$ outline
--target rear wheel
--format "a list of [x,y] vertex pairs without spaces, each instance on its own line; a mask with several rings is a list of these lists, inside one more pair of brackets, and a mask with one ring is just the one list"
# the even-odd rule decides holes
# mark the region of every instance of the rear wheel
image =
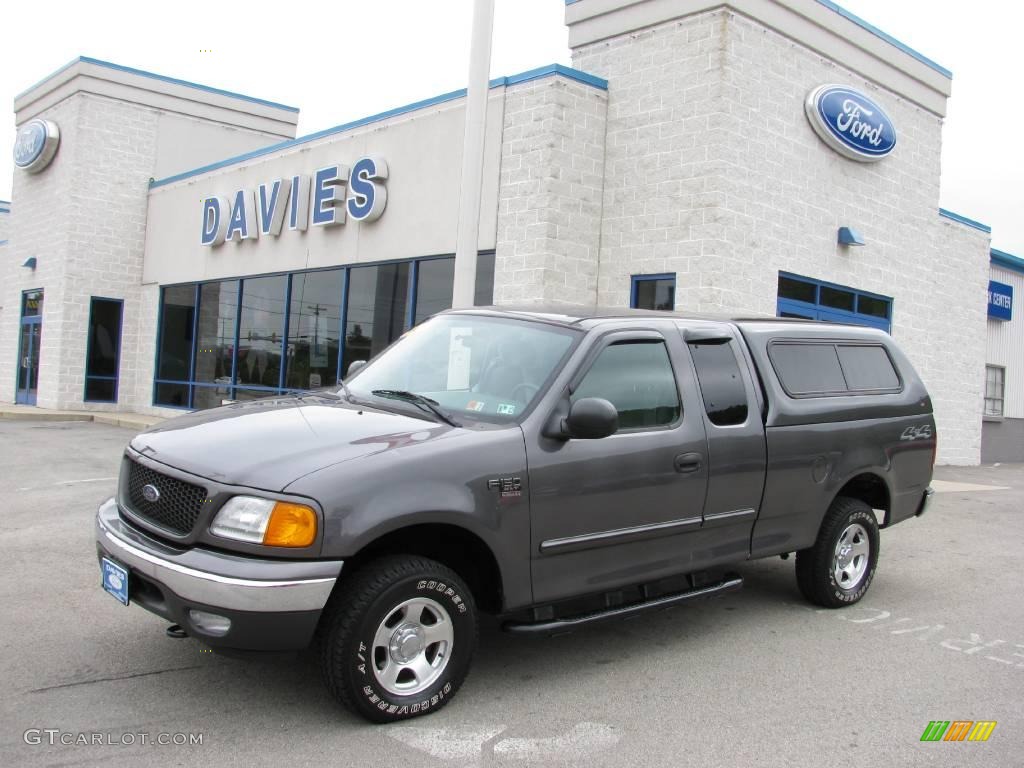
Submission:
[[865,595],[873,579],[879,554],[879,531],[874,513],[870,506],[858,499],[838,497],[829,508],[814,546],[796,553],[796,572],[798,585],[805,598],[814,603],[825,607],[836,608],[856,603]]
[[438,562],[415,556],[390,556],[371,562],[346,581],[330,603],[323,621],[320,655],[321,667],[329,690],[343,705],[374,722],[390,722],[426,714],[446,704],[454,695],[467,675],[477,638],[477,620],[473,597],[457,574]]

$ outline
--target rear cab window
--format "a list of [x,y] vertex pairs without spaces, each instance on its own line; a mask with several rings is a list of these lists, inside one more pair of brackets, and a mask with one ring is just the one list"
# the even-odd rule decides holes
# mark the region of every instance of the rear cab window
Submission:
[[730,343],[687,342],[695,368],[705,410],[711,423],[717,426],[733,426],[745,424],[748,414],[748,401],[746,388],[740,370],[738,361]]
[[883,344],[867,342],[786,339],[772,341],[768,347],[768,355],[777,376],[787,394],[793,397],[813,397],[858,394],[888,394],[902,391],[902,381],[888,352]]

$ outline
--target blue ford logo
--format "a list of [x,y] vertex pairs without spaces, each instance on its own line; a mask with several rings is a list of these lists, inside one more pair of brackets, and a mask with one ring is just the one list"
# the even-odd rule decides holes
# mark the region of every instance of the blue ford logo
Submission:
[[33,119],[21,126],[17,131],[13,155],[15,166],[31,173],[39,172],[49,164],[57,150],[60,136],[58,126],[53,121],[40,119]]
[[896,144],[896,133],[893,123],[879,105],[860,92],[848,87],[837,85],[823,85],[811,90],[805,102],[805,111],[812,127],[820,138],[831,148],[847,158],[863,162],[877,161],[892,152]]
[[154,503],[158,501],[160,497],[160,490],[151,484],[145,484],[142,489],[142,493],[143,497],[147,502]]

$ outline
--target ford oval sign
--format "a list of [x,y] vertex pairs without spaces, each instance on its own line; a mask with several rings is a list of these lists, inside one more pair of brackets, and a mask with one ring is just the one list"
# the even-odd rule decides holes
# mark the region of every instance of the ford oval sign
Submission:
[[836,152],[850,159],[862,162],[871,162],[879,160],[892,152],[896,144],[896,135],[893,123],[879,105],[863,94],[851,88],[839,85],[827,84],[813,89],[808,95],[805,102],[805,111],[812,127],[819,137]]
[[51,120],[33,119],[19,127],[17,131],[13,155],[16,166],[30,173],[36,173],[44,169],[53,158],[59,145],[60,135],[58,125]]

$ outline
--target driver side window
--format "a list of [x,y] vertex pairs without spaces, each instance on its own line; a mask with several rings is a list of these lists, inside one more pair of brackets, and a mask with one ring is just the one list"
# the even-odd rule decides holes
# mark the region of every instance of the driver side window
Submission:
[[572,402],[588,397],[596,397],[608,400],[614,405],[619,415],[619,431],[632,429],[660,427],[676,422],[682,412],[675,378],[664,341],[622,341],[611,345],[601,352],[570,398]]

